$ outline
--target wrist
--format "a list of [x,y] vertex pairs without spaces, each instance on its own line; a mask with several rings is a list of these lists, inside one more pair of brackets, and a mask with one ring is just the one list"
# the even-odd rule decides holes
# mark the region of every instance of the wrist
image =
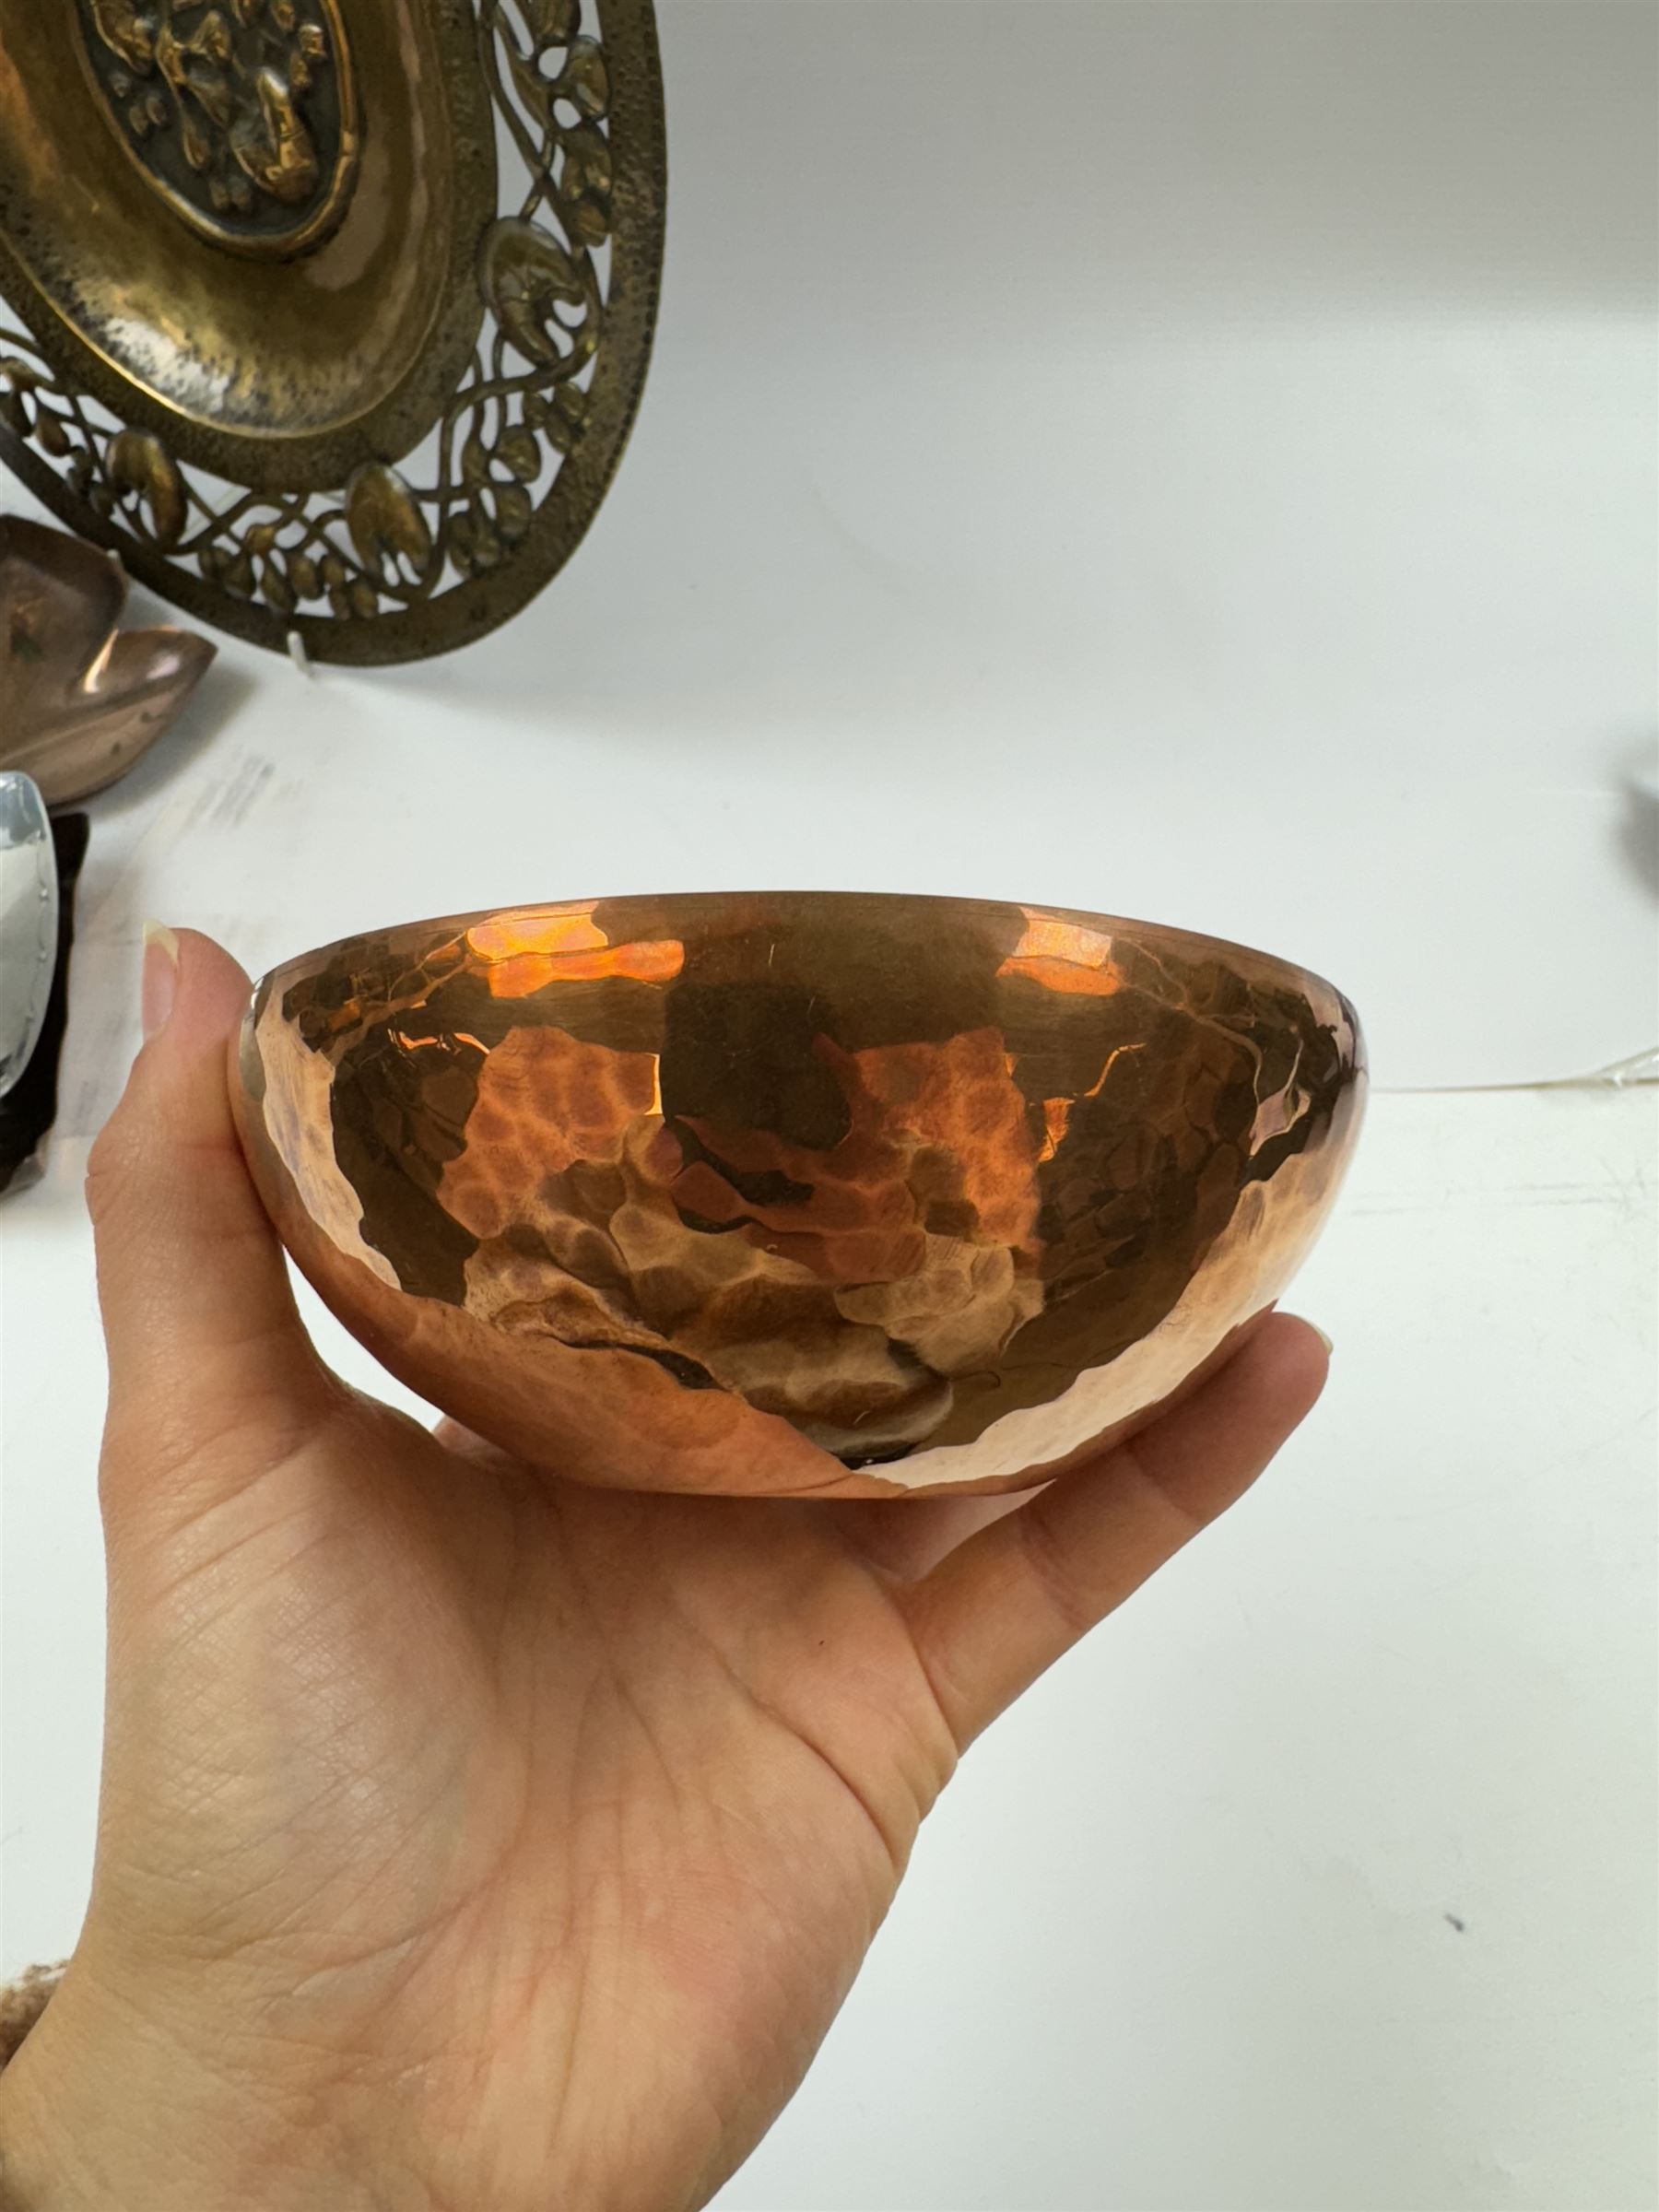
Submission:
[[[404,2200],[371,2183],[367,2171],[347,2174],[331,2130],[265,2085],[242,2084],[229,2071],[206,2064],[148,2018],[120,2006],[72,1970],[0,2079],[0,2212],[403,2212]],[[424,2212],[424,2198],[408,2199],[412,2212]]]

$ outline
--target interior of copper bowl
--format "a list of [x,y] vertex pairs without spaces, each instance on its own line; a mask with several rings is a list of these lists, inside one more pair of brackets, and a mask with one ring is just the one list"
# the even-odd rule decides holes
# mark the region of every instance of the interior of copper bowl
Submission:
[[629,900],[523,909],[351,939],[268,977],[255,1000],[250,1062],[266,1131],[312,1224],[390,1286],[464,1311],[499,1333],[655,1360],[687,1388],[735,1391],[855,1466],[971,1438],[1020,1407],[1043,1406],[1158,1328],[1230,1247],[1224,1300],[1244,1296],[1275,1242],[1288,1258],[1312,1237],[1345,1153],[1359,1063],[1353,1013],[1330,986],[1262,957],[1175,933],[1012,905],[830,894]]
[[[382,0],[340,10],[335,0],[309,0],[284,17],[309,43],[291,62],[312,85],[287,117],[260,112],[258,75],[242,68],[239,42],[277,35],[263,18],[239,29],[248,11],[97,8],[88,0],[0,0],[0,277],[35,332],[109,400],[112,373],[198,427],[205,447],[228,436],[301,443],[392,408],[375,429],[386,453],[404,449],[432,417],[408,387],[436,403],[471,345],[479,314],[471,277],[472,242],[493,207],[493,162],[474,37],[447,52],[435,12],[412,0]],[[261,154],[288,131],[304,131],[315,182],[300,192]],[[223,207],[196,189],[196,160]],[[457,144],[457,120],[472,117],[470,142]]]

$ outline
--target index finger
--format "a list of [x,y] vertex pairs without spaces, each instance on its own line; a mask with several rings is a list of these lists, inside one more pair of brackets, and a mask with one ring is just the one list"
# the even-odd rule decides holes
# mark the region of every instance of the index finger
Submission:
[[1326,1379],[1328,1347],[1310,1324],[1276,1315],[1202,1389],[1100,1461],[1054,1481],[1018,1510],[970,1537],[919,1582],[896,1591],[920,1659],[959,1747],[964,1747],[1050,1665],[1244,1492],[1315,1403]]

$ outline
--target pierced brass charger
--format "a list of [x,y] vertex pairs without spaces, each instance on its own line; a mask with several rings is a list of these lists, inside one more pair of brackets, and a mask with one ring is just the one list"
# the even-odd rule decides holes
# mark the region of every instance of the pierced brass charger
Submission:
[[605,494],[641,397],[656,309],[665,190],[661,83],[650,0],[0,0],[0,455],[77,531],[119,552],[131,573],[211,622],[271,647],[297,632],[314,658],[382,663],[441,652],[482,633],[524,605],[570,556]]
[[1300,968],[1210,938],[1092,914],[972,900],[854,894],[764,893],[638,897],[509,910],[360,935],[282,966],[257,984],[231,1075],[240,1130],[259,1190],[292,1255],[338,1316],[398,1377],[475,1430],[517,1453],[589,1482],[665,1490],[877,1496],[1023,1488],[1128,1430],[1184,1385],[1277,1297],[1329,1212],[1358,1129],[1364,1081],[1359,1025],[1341,994]]

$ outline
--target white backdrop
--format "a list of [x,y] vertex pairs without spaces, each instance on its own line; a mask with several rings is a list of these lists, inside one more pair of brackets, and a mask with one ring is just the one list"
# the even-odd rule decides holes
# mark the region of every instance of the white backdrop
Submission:
[[[1291,951],[1336,977],[1368,1017],[1382,1079],[1414,1085],[1571,1075],[1659,1039],[1659,958],[1650,920],[1659,829],[1632,785],[1654,743],[1656,162],[1652,15],[1641,6],[1457,5],[670,5],[663,16],[671,124],[670,241],[658,359],[636,442],[587,555],[511,636],[404,682],[406,696],[578,732],[538,844],[480,821],[480,889],[591,888],[754,878],[984,891],[1178,920]],[[617,815],[618,755],[638,771]]]
[[[1659,586],[1659,217],[1653,15],[1645,6],[1058,0],[668,0],[661,11],[671,128],[669,244],[659,345],[641,422],[607,506],[565,577],[506,631],[435,665],[300,685],[265,654],[229,650],[183,732],[112,800],[92,877],[131,907],[134,866],[165,871],[256,965],[360,925],[535,898],[766,882],[963,891],[1134,913],[1253,941],[1329,973],[1361,1007],[1381,1082],[1413,1087],[1572,1077],[1659,1041],[1657,590]],[[207,735],[241,795],[206,821],[180,765]],[[270,843],[305,856],[274,898],[259,865]],[[94,1124],[109,1101],[100,1084],[73,1111]]]
[[[1653,1093],[1404,1099],[1398,1089],[1560,1077],[1642,1049],[1659,1034],[1656,839],[1654,19],[1645,6],[908,0],[665,0],[672,183],[664,321],[643,416],[610,501],[570,571],[507,632],[434,666],[305,681],[276,660],[229,645],[181,727],[94,812],[59,1142],[46,1184],[0,1207],[0,1451],[4,1455],[4,1967],[72,1942],[89,1862],[101,1658],[92,1473],[101,1379],[78,1174],[135,1041],[136,935],[146,913],[216,930],[254,968],[357,926],[523,899],[759,881],[975,891],[1130,912],[1252,939],[1331,973],[1367,1018],[1381,1088],[1348,1200],[1295,1297],[1339,1338],[1330,1397],[1258,1497],[980,1746],[926,1833],[897,1912],[805,2093],[722,2202],[723,2212],[1650,2212],[1653,2203]],[[372,1387],[369,1362],[320,1322],[331,1356]]]

